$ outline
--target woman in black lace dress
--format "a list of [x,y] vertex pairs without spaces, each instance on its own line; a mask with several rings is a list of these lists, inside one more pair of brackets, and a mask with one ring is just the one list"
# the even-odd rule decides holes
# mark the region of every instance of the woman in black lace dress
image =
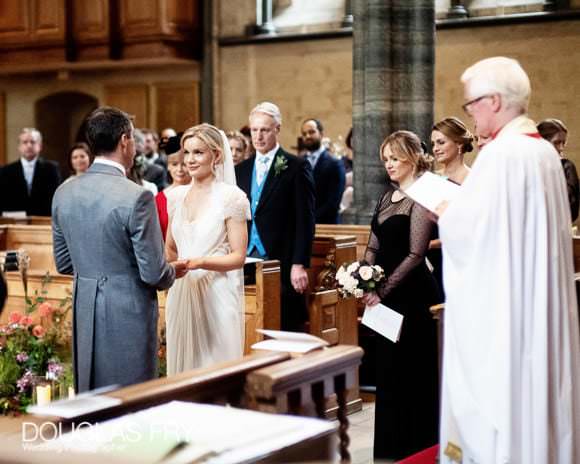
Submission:
[[401,193],[428,167],[419,138],[411,132],[399,131],[387,137],[381,147],[381,158],[391,179],[400,189],[390,189],[379,200],[371,225],[371,232],[365,258],[369,263],[380,265],[385,271],[388,280],[376,292],[364,296],[363,301],[369,306],[379,302],[404,315],[404,319],[399,342],[393,343],[382,336],[377,337],[377,385],[375,419],[374,456],[378,459],[399,459],[436,444],[438,435],[438,359],[436,326],[429,311],[429,306],[438,300],[437,284],[424,263],[433,225],[426,210]]
[[537,125],[538,131],[542,137],[552,143],[561,158],[561,162],[564,173],[566,179],[572,224],[578,219],[580,204],[580,184],[577,171],[573,162],[565,157],[564,150],[567,142],[568,130],[564,123],[558,119],[550,118],[542,121]]

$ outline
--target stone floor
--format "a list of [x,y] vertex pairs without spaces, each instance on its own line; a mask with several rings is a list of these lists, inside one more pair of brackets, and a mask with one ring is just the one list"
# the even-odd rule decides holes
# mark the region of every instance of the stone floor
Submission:
[[366,397],[366,394],[363,398],[363,406],[362,411],[349,416],[350,427],[349,425],[350,446],[349,448],[351,456],[352,464],[362,464],[377,463],[389,464],[395,461],[373,461],[374,416],[374,403],[372,396]]

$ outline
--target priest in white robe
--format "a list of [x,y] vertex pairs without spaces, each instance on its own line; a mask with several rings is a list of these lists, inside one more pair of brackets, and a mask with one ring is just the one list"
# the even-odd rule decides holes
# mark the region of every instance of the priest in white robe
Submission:
[[441,432],[441,463],[478,463],[566,464],[580,463],[580,355],[578,315],[573,277],[573,256],[566,186],[558,155],[553,147],[538,136],[534,123],[526,115],[530,93],[529,78],[516,60],[498,57],[481,61],[466,70],[462,77],[466,103],[463,108],[473,118],[479,133],[493,137],[479,155],[459,195],[442,211],[439,222],[444,258],[444,284],[446,290]]

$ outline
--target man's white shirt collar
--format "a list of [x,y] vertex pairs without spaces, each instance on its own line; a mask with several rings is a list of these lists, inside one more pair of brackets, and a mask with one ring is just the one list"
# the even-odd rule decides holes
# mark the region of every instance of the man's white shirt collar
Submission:
[[20,158],[22,167],[25,168],[29,167],[30,168],[34,168],[36,163],[38,159],[38,156],[35,157],[35,158],[31,160],[27,160],[26,158],[22,157]]
[[279,150],[280,146],[279,144],[275,144],[277,145],[271,150],[264,154],[263,154],[258,151],[256,151],[256,156],[262,157],[266,157],[270,160],[272,160],[277,151]]
[[308,154],[309,160],[313,168],[316,164],[319,158],[323,152],[324,152],[325,148],[322,144],[318,149],[312,152],[308,152]]
[[126,176],[126,172],[124,166],[117,162],[112,160],[101,157],[95,157],[94,163],[108,165],[108,166],[112,166],[118,169],[124,175],[122,176]]

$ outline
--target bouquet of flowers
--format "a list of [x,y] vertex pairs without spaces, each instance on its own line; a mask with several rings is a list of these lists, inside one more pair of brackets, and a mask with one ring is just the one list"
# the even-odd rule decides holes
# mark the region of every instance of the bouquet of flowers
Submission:
[[64,297],[56,306],[46,300],[46,286],[50,280],[50,275],[44,278],[40,292],[36,291],[32,298],[26,298],[25,312],[16,311],[10,312],[8,323],[0,326],[0,414],[17,413],[24,412],[31,403],[35,380],[42,379],[67,384],[72,383],[72,373],[70,363],[62,362],[70,359],[70,350],[68,346],[71,335],[70,323],[67,319],[67,314],[71,308],[71,296]]
[[356,298],[362,298],[365,293],[375,292],[377,288],[385,279],[385,274],[383,269],[377,265],[370,265],[364,261],[360,262],[355,262],[341,265],[336,274],[336,278],[338,289],[342,297],[346,298],[352,296]]

